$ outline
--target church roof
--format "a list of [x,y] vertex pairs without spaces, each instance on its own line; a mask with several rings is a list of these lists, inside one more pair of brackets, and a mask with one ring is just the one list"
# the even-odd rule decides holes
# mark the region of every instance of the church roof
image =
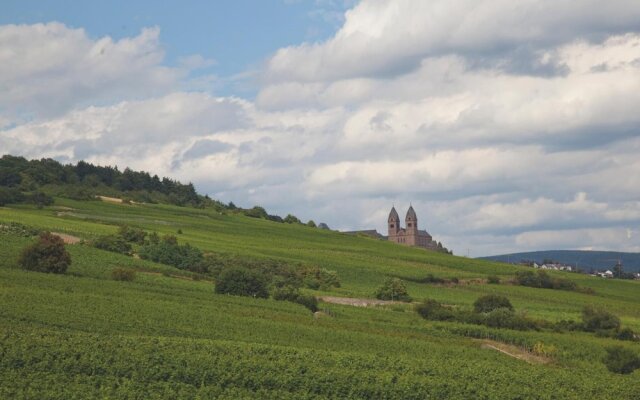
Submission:
[[406,220],[417,220],[417,216],[412,206],[410,206],[408,211],[407,212],[406,216]]
[[399,221],[400,219],[398,214],[394,207],[393,206],[390,212],[388,220],[389,222],[394,221]]

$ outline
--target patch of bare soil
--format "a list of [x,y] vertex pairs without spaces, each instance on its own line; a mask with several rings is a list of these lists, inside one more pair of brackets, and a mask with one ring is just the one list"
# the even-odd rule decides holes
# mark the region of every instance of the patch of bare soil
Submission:
[[107,202],[116,203],[123,203],[123,200],[119,198],[110,197],[104,196],[95,196],[98,198],[103,201]]
[[67,244],[75,244],[79,243],[82,239],[78,237],[67,234],[55,232],[50,232],[54,235],[58,236],[63,239],[64,243]]
[[523,349],[519,347],[500,342],[489,340],[482,340],[480,347],[497,351],[514,358],[525,361],[532,364],[546,364],[552,361],[550,358],[534,354]]
[[351,298],[341,297],[323,296],[318,298],[319,300],[328,303],[338,304],[343,305],[347,305],[359,307],[366,307],[387,305],[398,304],[407,304],[402,302],[396,301],[390,301],[374,299],[369,299]]

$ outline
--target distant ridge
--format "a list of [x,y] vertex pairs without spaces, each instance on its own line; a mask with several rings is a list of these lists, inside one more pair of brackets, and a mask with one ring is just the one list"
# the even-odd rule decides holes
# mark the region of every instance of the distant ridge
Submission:
[[621,261],[626,272],[640,272],[640,253],[636,253],[605,251],[565,250],[550,250],[546,251],[541,251],[514,253],[484,257],[478,257],[482,259],[497,261],[502,262],[517,263],[521,261],[533,261],[539,264],[548,259],[565,264],[572,265],[584,270],[595,269],[599,270],[610,269],[615,265],[618,259]]

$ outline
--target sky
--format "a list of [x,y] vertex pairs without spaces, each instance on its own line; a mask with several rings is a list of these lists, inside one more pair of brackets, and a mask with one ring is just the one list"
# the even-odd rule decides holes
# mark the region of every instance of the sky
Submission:
[[554,249],[584,249],[640,252],[640,2],[580,0],[261,0],[156,2],[15,1],[0,3],[0,152],[33,158],[50,157],[66,163],[86,160],[97,164],[131,168],[194,183],[199,192],[246,207],[261,205],[271,213],[326,223],[335,230],[376,229],[385,234],[388,212],[394,204],[402,218],[411,203],[418,214],[418,225],[459,255],[482,256],[509,252]]

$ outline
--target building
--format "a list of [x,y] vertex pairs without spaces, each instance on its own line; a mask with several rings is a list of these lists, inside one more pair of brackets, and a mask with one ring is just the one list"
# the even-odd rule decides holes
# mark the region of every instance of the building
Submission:
[[438,245],[427,231],[418,229],[418,218],[412,206],[410,206],[405,219],[406,228],[401,227],[400,217],[393,206],[388,218],[388,240],[397,243],[410,246],[420,247],[433,250],[438,250]]

